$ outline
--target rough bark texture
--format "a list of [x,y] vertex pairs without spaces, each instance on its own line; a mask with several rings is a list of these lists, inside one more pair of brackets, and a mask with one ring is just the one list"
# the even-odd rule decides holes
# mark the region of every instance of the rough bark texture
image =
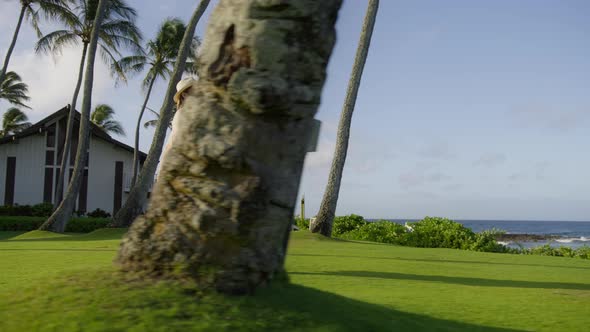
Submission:
[[132,178],[131,185],[134,186],[136,181],[139,167],[139,146],[140,132],[142,124],[142,119],[146,109],[156,78],[155,74],[149,84],[143,104],[139,114],[138,119],[136,126],[134,147],[133,164],[133,173]]
[[80,187],[82,174],[85,166],[87,152],[90,141],[90,113],[93,82],[94,66],[96,54],[98,38],[98,34],[104,16],[106,4],[109,0],[99,0],[96,15],[88,49],[88,53],[84,83],[83,98],[81,111],[80,128],[75,162],[72,176],[63,200],[57,208],[45,223],[41,225],[40,230],[50,230],[56,232],[64,232],[67,224],[73,212]]
[[55,201],[54,205],[57,209],[63,198],[63,189],[66,171],[69,169],[70,149],[72,138],[74,134],[73,132],[77,101],[83,78],[85,61],[88,48],[88,44],[84,43],[81,60],[80,61],[79,72],[76,85],[70,106],[68,117],[65,141],[63,149],[62,159],[60,165],[60,172],[57,179],[55,195]]
[[162,277],[191,277],[203,287],[212,287],[224,293],[242,294],[251,292],[259,285],[268,283],[274,276],[281,275],[304,160],[315,113],[318,109],[328,61],[335,41],[335,23],[341,0],[221,0],[211,18],[201,53],[200,79],[187,91],[176,115],[171,147],[167,149],[147,213],[135,221],[123,241],[118,260],[123,269]]
[[7,71],[9,62],[18,38],[18,36],[24,17],[26,10],[26,6],[22,5],[20,15],[12,38],[11,43],[6,53],[2,69],[0,69],[0,82],[4,82],[3,81]]
[[188,23],[176,62],[173,70],[162,106],[159,113],[160,115],[159,120],[156,126],[154,137],[149,152],[137,179],[129,194],[127,199],[121,208],[116,214],[113,219],[113,226],[118,227],[127,227],[144,211],[142,211],[149,187],[153,182],[154,177],[161,155],[168,128],[173,116],[173,98],[175,91],[177,82],[181,79],[192,44],[196,26],[206,9],[210,1],[208,0],[201,0]]
[[321,205],[317,216],[310,222],[310,230],[315,233],[319,232],[322,235],[330,237],[332,233],[333,222],[337,205],[342,174],[346,159],[352,118],[363,71],[368,53],[379,4],[379,0],[369,0],[368,10],[365,17],[358,47],[344,105],[342,111],[337,134],[337,141],[328,181]]

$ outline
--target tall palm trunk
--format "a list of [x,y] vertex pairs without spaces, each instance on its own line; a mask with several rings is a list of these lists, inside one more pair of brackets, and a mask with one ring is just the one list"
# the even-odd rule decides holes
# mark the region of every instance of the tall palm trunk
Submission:
[[100,27],[105,13],[106,3],[110,0],[99,0],[88,49],[88,56],[84,81],[83,98],[81,112],[80,129],[78,139],[78,144],[73,173],[63,200],[46,222],[41,225],[40,230],[51,230],[57,232],[64,232],[68,222],[74,210],[76,199],[78,195],[83,171],[86,163],[87,151],[89,146],[91,133],[90,128],[90,116],[94,71],[94,66]]
[[236,294],[251,293],[257,286],[266,284],[274,278],[284,276],[283,264],[305,156],[326,75],[326,68],[335,40],[335,23],[341,0],[306,1],[304,5],[298,0],[286,0],[275,2],[221,0],[211,18],[200,57],[199,79],[186,93],[175,116],[174,129],[146,215],[135,220],[123,242],[117,259],[123,270],[156,276],[192,278],[203,288],[213,287],[221,292]]
[[54,207],[57,207],[61,202],[63,198],[63,188],[65,180],[65,176],[67,169],[69,169],[70,150],[73,134],[73,129],[75,121],[76,105],[83,78],[85,61],[88,49],[88,43],[84,43],[79,68],[78,76],[76,85],[70,106],[68,117],[65,141],[63,148],[62,159],[60,165],[60,170],[56,185]]
[[196,26],[209,4],[210,0],[201,0],[188,23],[173,72],[171,76],[164,100],[161,108],[159,120],[156,126],[155,133],[148,155],[140,172],[137,180],[120,210],[114,215],[113,226],[120,227],[128,227],[142,211],[146,200],[150,185],[152,185],[156,169],[158,165],[169,125],[173,115],[173,97],[175,93],[177,83],[181,78],[184,71],[185,64],[191,48]]
[[148,101],[150,97],[153,86],[155,82],[155,75],[150,81],[144,102],[141,109],[138,119],[136,127],[135,136],[134,153],[133,160],[133,174],[131,184],[131,186],[134,186],[137,178],[138,169],[139,165],[139,146],[140,130],[142,126],[142,119],[147,106]]
[[20,13],[16,28],[15,29],[11,43],[6,54],[2,69],[0,71],[0,82],[3,82],[5,75],[7,71],[9,62],[18,38],[18,35],[20,31],[26,10],[26,6],[23,5]]
[[331,236],[334,217],[338,199],[342,175],[346,159],[352,118],[363,71],[368,53],[379,4],[379,0],[369,0],[368,9],[365,17],[349,84],[345,101],[340,119],[335,150],[328,181],[320,208],[315,220],[310,226],[310,230],[315,233],[318,232],[325,236]]

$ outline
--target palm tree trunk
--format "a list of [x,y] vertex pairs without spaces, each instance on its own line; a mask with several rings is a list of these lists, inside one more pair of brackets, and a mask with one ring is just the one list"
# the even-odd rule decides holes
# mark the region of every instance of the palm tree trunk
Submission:
[[142,124],[142,119],[147,106],[148,101],[150,97],[153,86],[155,82],[155,74],[150,82],[142,108],[139,115],[136,127],[135,138],[134,152],[133,161],[133,174],[131,184],[132,188],[134,186],[136,181],[137,177],[139,162],[139,145],[140,131]]
[[163,160],[147,213],[134,222],[122,243],[117,261],[124,270],[142,274],[167,277],[192,278],[201,286],[232,294],[246,294],[278,277],[284,277],[283,264],[306,151],[326,74],[326,68],[335,40],[335,23],[341,0],[307,1],[303,6],[299,0],[285,0],[276,2],[221,0],[211,18],[200,57],[199,79],[187,92],[175,116],[173,135]]
[[63,189],[66,171],[69,169],[70,149],[73,135],[73,127],[75,120],[76,106],[78,97],[82,82],[84,71],[84,66],[88,48],[88,44],[84,42],[81,60],[80,62],[78,76],[76,85],[70,106],[67,124],[66,135],[63,150],[59,173],[56,185],[54,206],[56,209],[63,199]]
[[7,71],[9,62],[18,38],[18,36],[23,20],[26,10],[26,6],[23,5],[20,13],[17,25],[15,29],[13,37],[5,58],[3,66],[1,70],[0,71],[0,82],[3,82],[5,75]]
[[71,217],[79,191],[83,171],[86,163],[87,151],[89,146],[91,133],[90,128],[90,114],[94,72],[94,68],[99,32],[105,12],[106,5],[109,0],[99,0],[88,49],[88,55],[84,83],[83,98],[81,112],[80,129],[78,139],[79,143],[77,149],[73,173],[63,200],[46,222],[41,225],[40,230],[49,230],[57,232],[64,232],[68,222]]
[[112,226],[119,227],[127,227],[142,213],[144,204],[147,199],[147,195],[149,188],[153,183],[154,176],[158,165],[169,125],[173,115],[173,97],[175,93],[177,82],[181,79],[184,68],[190,49],[196,26],[209,4],[210,0],[201,0],[188,23],[175,66],[166,93],[160,112],[159,120],[156,126],[154,137],[147,157],[136,181],[129,194],[127,199],[121,208],[114,216]]
[[338,128],[336,145],[328,181],[320,208],[315,220],[310,226],[310,230],[315,233],[318,232],[323,235],[330,237],[332,232],[332,226],[338,199],[342,175],[346,159],[352,118],[363,71],[368,53],[379,4],[379,0],[369,0],[368,9],[364,21],[359,43],[357,50],[346,97]]

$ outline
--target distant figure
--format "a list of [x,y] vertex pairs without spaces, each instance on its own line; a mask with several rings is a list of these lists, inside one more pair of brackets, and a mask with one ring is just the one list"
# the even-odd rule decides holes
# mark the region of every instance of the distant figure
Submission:
[[171,134],[162,152],[161,156],[161,161],[165,158],[168,151],[170,147],[176,132],[178,132],[173,130],[176,128],[179,117],[179,113],[181,110],[184,99],[189,90],[196,81],[194,78],[191,77],[180,80],[176,85],[177,91],[173,98],[176,105],[176,113],[173,119],[171,129]]

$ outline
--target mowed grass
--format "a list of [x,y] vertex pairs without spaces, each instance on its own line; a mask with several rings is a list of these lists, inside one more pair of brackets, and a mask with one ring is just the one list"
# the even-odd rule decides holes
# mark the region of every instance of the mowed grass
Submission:
[[133,280],[118,273],[112,264],[123,230],[100,230],[86,235],[56,235],[50,233],[0,234],[5,239],[0,242],[0,331],[241,331],[281,330],[356,331],[447,331],[465,330],[486,331],[588,331],[590,324],[590,261],[566,258],[482,253],[441,249],[423,249],[325,239],[307,232],[293,232],[287,262],[290,284],[277,283],[259,290],[254,296],[229,297],[198,291],[192,284],[166,281]]

